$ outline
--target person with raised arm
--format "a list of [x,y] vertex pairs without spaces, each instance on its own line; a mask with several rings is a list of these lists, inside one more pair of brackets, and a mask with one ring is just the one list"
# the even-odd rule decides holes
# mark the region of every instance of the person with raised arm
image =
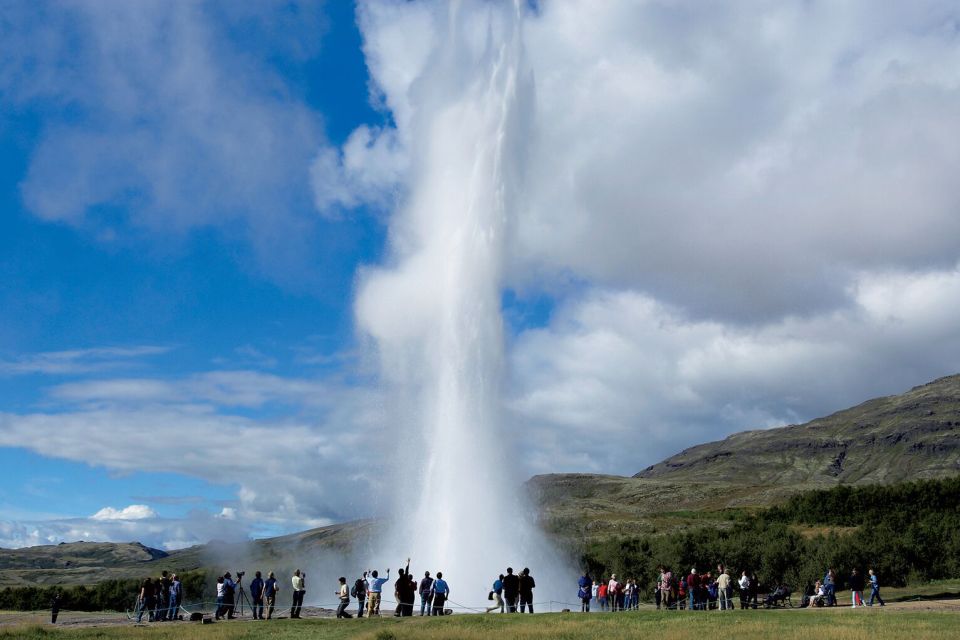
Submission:
[[369,591],[367,603],[367,614],[369,618],[375,615],[380,616],[380,606],[382,594],[382,588],[385,583],[389,582],[390,576],[390,568],[387,568],[385,577],[380,578],[377,570],[368,571],[369,579]]

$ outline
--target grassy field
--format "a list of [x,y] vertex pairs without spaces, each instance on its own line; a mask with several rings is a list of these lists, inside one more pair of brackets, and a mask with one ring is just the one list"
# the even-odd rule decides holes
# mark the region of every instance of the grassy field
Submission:
[[27,640],[57,638],[77,639],[148,638],[159,640],[179,640],[184,637],[206,640],[234,640],[264,638],[279,640],[315,637],[366,640],[447,639],[481,640],[493,637],[524,639],[561,639],[615,637],[655,637],[666,640],[691,638],[726,637],[739,640],[777,638],[792,640],[875,640],[879,638],[907,638],[918,640],[960,637],[960,609],[938,610],[876,607],[862,610],[838,609],[687,613],[646,611],[614,614],[553,614],[501,616],[461,615],[439,618],[335,620],[331,619],[280,620],[267,622],[238,622],[207,625],[183,623],[142,626],[128,625],[96,628],[54,629],[37,625],[0,629],[0,639],[13,638]]

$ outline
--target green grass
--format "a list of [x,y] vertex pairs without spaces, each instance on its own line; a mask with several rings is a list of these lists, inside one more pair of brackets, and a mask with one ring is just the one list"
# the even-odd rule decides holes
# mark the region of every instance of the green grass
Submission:
[[30,626],[0,629],[0,639],[13,638],[26,640],[62,638],[73,639],[149,638],[155,640],[180,640],[185,637],[207,640],[242,640],[249,639],[290,640],[317,637],[332,639],[382,640],[445,639],[483,640],[494,637],[524,640],[545,638],[558,639],[613,637],[655,637],[666,640],[686,638],[725,637],[740,640],[779,638],[787,640],[875,640],[881,638],[909,638],[915,640],[955,637],[960,626],[960,609],[949,611],[911,611],[884,609],[854,610],[840,608],[827,610],[709,612],[705,613],[643,611],[635,613],[581,615],[577,613],[529,615],[458,615],[442,618],[336,620],[328,619],[281,620],[268,622],[243,622],[208,625],[181,623],[143,627],[125,626],[71,629]]

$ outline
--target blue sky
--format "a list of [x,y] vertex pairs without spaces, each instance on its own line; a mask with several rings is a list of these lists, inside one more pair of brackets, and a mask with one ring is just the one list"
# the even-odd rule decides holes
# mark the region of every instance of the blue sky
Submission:
[[[457,21],[464,37],[481,43],[495,14],[481,1],[453,10],[446,2],[105,2],[6,2],[0,10],[0,458],[0,546],[48,543],[83,536],[179,547],[231,532],[258,537],[378,513],[378,480],[363,472],[370,459],[389,454],[395,433],[379,387],[375,350],[355,322],[354,293],[370,266],[396,264],[409,218],[402,215],[411,193],[430,182],[422,162],[442,100],[425,90],[451,64],[470,82],[470,62],[449,57],[440,33]],[[867,2],[837,7],[799,2],[771,3],[755,8],[570,1],[523,10],[524,61],[535,91],[511,152],[520,192],[503,250],[503,313],[507,331],[503,419],[523,462],[522,475],[558,470],[631,474],[687,446],[737,431],[796,422],[960,371],[960,331],[948,310],[960,297],[957,200],[960,14],[949,1],[879,9]]]

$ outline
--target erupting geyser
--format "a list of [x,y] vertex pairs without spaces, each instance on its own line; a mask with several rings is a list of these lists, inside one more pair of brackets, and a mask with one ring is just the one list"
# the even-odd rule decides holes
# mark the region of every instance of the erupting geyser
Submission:
[[538,581],[537,601],[558,587],[558,561],[529,518],[511,455],[513,439],[502,427],[501,400],[504,343],[501,303],[505,237],[522,185],[523,148],[534,96],[532,75],[523,67],[522,6],[488,4],[482,10],[486,23],[479,27],[459,14],[459,5],[450,5],[445,23],[438,21],[435,48],[421,76],[411,85],[413,115],[410,124],[411,180],[408,195],[391,221],[389,265],[364,274],[357,303],[358,325],[376,341],[382,378],[391,393],[391,437],[396,439],[397,451],[382,479],[395,490],[393,529],[376,551],[391,567],[409,554],[415,572],[442,570],[451,583],[454,602],[480,604],[491,582],[504,568],[529,566]]

